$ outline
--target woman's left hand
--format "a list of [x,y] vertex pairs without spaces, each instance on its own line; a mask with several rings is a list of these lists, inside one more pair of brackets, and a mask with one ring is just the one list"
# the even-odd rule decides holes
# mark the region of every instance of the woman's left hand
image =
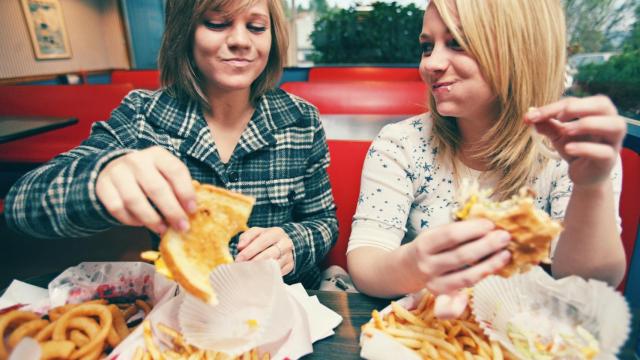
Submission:
[[240,235],[237,247],[238,251],[235,261],[237,262],[266,259],[270,258],[276,260],[280,267],[283,276],[291,272],[294,268],[293,245],[292,241],[282,228],[278,227],[264,228],[256,227],[252,227]]
[[610,173],[616,162],[626,131],[626,124],[623,118],[619,116],[616,108],[609,98],[604,96],[594,96],[583,98],[565,98],[561,100],[529,111],[525,116],[525,121],[535,126],[536,130],[550,139],[553,145],[563,159],[569,163],[569,176],[575,185],[588,187],[598,185],[609,179]]

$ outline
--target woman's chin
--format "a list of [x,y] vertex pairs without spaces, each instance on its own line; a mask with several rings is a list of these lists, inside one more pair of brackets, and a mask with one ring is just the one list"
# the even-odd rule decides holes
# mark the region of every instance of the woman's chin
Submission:
[[462,114],[461,113],[460,109],[449,106],[438,106],[436,107],[438,114],[439,114],[444,117],[458,117]]

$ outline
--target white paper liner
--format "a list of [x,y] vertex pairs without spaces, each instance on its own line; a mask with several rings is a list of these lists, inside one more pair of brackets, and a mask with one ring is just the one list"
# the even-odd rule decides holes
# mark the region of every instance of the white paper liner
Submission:
[[[360,336],[360,343],[361,349],[360,356],[365,359],[372,360],[401,359],[408,360],[420,360],[421,358],[417,353],[406,347],[392,337],[379,330],[371,328],[366,333],[363,331]],[[426,290],[422,290],[406,296],[396,301],[397,304],[409,310],[415,309],[418,305],[420,301],[425,294]],[[381,316],[389,314],[392,310],[391,304],[379,312]],[[373,322],[372,318],[369,322]]]
[[520,359],[526,358],[518,352],[507,334],[507,326],[513,317],[524,312],[537,312],[550,314],[553,321],[569,324],[580,325],[594,336],[599,341],[600,353],[597,359],[613,359],[628,337],[631,318],[628,305],[621,294],[602,282],[594,280],[586,281],[574,275],[560,280],[555,280],[544,272],[541,268],[537,267],[526,273],[513,276],[507,279],[492,275],[474,286],[472,306],[473,313],[487,336],[491,339],[497,341]]
[[292,304],[281,277],[279,265],[274,260],[234,263],[219,266],[210,274],[210,281],[220,301],[215,307],[187,294],[178,314],[180,329],[188,342],[202,349],[221,351],[234,356],[261,345],[271,343],[283,338],[291,329],[292,325],[288,320]]

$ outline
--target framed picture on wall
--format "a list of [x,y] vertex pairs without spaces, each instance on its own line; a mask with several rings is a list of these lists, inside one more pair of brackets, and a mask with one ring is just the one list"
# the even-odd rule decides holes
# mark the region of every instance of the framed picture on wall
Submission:
[[61,6],[58,0],[21,0],[23,10],[30,35],[36,59],[40,60],[47,59],[71,58],[71,51],[63,16]]

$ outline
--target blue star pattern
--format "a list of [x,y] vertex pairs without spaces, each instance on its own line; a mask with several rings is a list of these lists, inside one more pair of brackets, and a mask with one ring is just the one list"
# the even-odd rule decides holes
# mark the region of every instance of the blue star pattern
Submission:
[[[397,123],[385,126],[373,142],[365,161],[361,186],[361,191],[353,224],[348,250],[361,246],[375,246],[388,250],[393,250],[402,244],[413,240],[419,233],[453,221],[452,213],[458,206],[455,196],[457,186],[460,182],[455,178],[453,169],[448,161],[441,161],[434,143],[431,119],[427,113]],[[537,176],[530,180],[529,184],[537,194],[535,201],[537,207],[549,213],[553,218],[562,219],[572,191],[572,184],[567,174],[567,164],[563,161],[549,160],[543,165],[543,169]],[[494,186],[497,179],[485,179],[480,172],[464,168],[465,177],[477,178],[483,187]],[[615,194],[618,200],[621,185],[620,168],[619,163],[612,173]]]

